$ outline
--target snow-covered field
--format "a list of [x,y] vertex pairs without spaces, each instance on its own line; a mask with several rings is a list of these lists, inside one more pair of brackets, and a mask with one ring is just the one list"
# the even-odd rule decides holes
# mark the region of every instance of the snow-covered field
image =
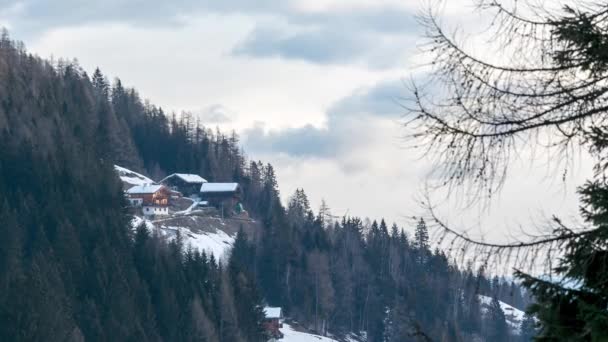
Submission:
[[130,170],[117,165],[113,165],[116,171],[123,182],[133,185],[139,185],[155,183],[152,179]]
[[[499,301],[502,311],[504,312],[507,324],[512,328],[514,332],[518,333],[521,326],[522,321],[524,320],[525,312],[514,307],[501,301]],[[478,295],[480,300],[482,312],[486,313],[492,301],[492,297],[482,295]]]

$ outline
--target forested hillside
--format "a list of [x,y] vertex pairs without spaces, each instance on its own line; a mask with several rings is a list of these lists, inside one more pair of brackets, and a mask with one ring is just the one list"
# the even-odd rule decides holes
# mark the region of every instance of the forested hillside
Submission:
[[[186,113],[177,116],[141,100],[135,90],[124,86],[118,79],[109,82],[98,69],[90,76],[74,62],[61,61],[53,64],[27,53],[21,44],[11,41],[5,32],[0,40],[0,192],[0,340],[233,341],[263,341],[261,304],[281,306],[289,317],[320,334],[358,333],[369,341],[468,341],[476,337],[489,341],[528,341],[530,332],[508,326],[498,300],[523,310],[529,300],[519,286],[499,278],[489,279],[485,270],[454,264],[442,251],[431,248],[424,220],[419,221],[412,237],[399,226],[347,216],[335,221],[326,206],[315,212],[311,209],[303,189],[296,192],[286,205],[282,205],[273,166],[247,160],[239,146],[238,135],[213,131]],[[112,169],[116,163],[157,179],[174,172],[198,173],[209,180],[239,182],[243,188],[245,208],[264,225],[262,237],[254,243],[239,233],[230,260],[219,265],[214,258],[188,249],[177,239],[169,244],[143,227],[132,232],[119,180]],[[494,298],[488,310],[481,310],[480,294]]]

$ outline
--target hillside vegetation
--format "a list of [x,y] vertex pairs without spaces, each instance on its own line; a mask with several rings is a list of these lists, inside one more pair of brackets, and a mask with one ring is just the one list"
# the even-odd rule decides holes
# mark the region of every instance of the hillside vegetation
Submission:
[[[334,220],[326,206],[313,213],[303,190],[299,190],[283,206],[273,166],[247,160],[241,151],[237,135],[211,131],[186,113],[178,117],[140,99],[135,89],[125,88],[118,79],[110,83],[98,69],[90,76],[74,62],[60,61],[54,64],[27,53],[20,43],[12,42],[5,33],[0,40],[0,192],[3,196],[0,207],[0,340],[77,341],[263,341],[261,305],[281,306],[288,316],[319,335],[333,334],[336,339],[351,333],[367,336],[367,341],[459,341],[477,338],[489,341],[518,341],[519,335],[506,324],[500,305],[494,305],[483,315],[478,294],[494,297],[522,310],[529,301],[517,285],[498,278],[489,279],[484,271],[453,264],[442,251],[430,248],[425,222],[419,221],[414,237],[406,235],[401,228],[381,220],[368,222],[352,216]],[[248,240],[242,232],[235,236],[231,256],[218,265],[215,256],[184,248],[182,235],[178,234],[170,242],[141,225],[133,231],[120,183],[114,170],[115,163],[155,179],[174,172],[196,173],[211,181],[234,181],[242,184],[244,207],[261,226],[259,238]]]

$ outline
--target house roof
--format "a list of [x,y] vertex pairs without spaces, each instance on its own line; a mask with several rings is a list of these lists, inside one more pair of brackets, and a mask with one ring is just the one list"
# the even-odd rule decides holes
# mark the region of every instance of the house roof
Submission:
[[138,185],[131,188],[127,190],[128,195],[129,194],[151,194],[155,193],[163,187],[163,185],[155,184],[145,184],[141,185]]
[[201,187],[200,192],[204,193],[221,192],[233,192],[237,191],[239,184],[237,183],[203,183]]
[[205,183],[208,181],[196,174],[191,174],[175,173],[166,177],[162,180],[160,181],[161,183],[170,178],[174,177],[178,177],[184,181],[188,183]]
[[265,306],[264,311],[266,318],[270,319],[281,318],[282,316],[282,311],[281,307],[266,307]]

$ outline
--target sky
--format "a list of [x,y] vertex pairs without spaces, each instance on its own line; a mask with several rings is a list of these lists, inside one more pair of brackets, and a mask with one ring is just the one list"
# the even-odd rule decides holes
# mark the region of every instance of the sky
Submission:
[[[98,66],[109,78],[120,77],[124,84],[135,87],[143,97],[169,111],[189,111],[201,117],[208,126],[237,131],[249,158],[272,163],[276,169],[283,199],[287,199],[297,188],[304,188],[315,210],[325,198],[333,214],[387,219],[412,230],[412,216],[424,215],[420,201],[434,180],[428,176],[434,165],[404,141],[406,113],[402,106],[410,95],[407,83],[425,76],[425,63],[420,51],[422,31],[415,18],[429,0],[184,0],[168,1],[114,0],[100,1],[56,0],[0,0],[0,25],[8,28],[13,38],[24,41],[29,51],[47,58],[75,58],[89,72]],[[521,227],[537,225],[550,215],[577,216],[575,189],[589,174],[586,160],[575,160],[563,181],[557,180],[545,156],[534,156],[515,162],[504,190],[489,205],[465,207],[467,197],[454,195],[445,201],[442,190],[431,195],[443,218],[453,225],[501,242]],[[473,11],[471,0],[450,0],[441,7],[443,17],[465,28],[478,28],[485,18]]]

